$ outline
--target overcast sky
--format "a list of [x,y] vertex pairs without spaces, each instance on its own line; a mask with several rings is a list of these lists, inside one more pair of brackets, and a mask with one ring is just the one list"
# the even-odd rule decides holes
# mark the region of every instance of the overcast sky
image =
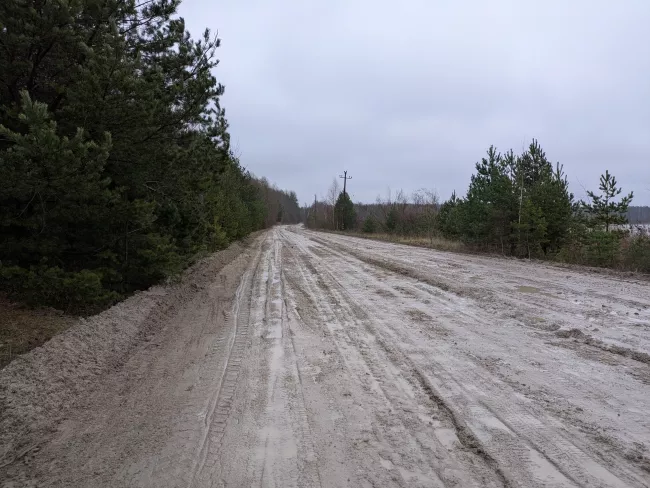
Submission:
[[584,188],[597,189],[599,174],[609,168],[626,191],[635,190],[635,204],[650,203],[650,0],[403,0],[399,2],[379,0],[184,0],[179,11],[195,38],[208,26],[222,38],[216,77],[227,87],[223,99],[233,142],[243,164],[255,174],[297,192],[301,204],[326,194],[333,178],[347,169],[352,178],[348,190],[354,201],[371,202],[401,188],[409,193],[422,187],[436,189],[444,200],[454,191],[465,194],[475,163],[492,143],[501,151],[511,148],[518,152],[535,136],[551,160],[563,163],[576,197],[584,197]]

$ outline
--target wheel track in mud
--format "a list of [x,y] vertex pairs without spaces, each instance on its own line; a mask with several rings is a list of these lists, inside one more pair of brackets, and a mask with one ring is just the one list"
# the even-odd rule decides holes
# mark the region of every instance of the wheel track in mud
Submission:
[[[547,423],[547,427],[553,432],[553,438],[548,437],[547,430],[541,432],[536,426],[540,423],[537,418],[524,412],[501,405],[499,415],[484,402],[473,402],[470,396],[465,395],[456,399],[456,403],[469,402],[472,409],[485,411],[512,432],[517,434],[521,441],[538,456],[555,469],[559,475],[578,486],[627,486],[612,473],[597,465],[588,457],[583,449],[567,439]],[[467,447],[471,448],[485,460],[507,487],[511,484],[495,458],[487,452],[480,440],[462,420],[459,414],[440,393],[420,368],[406,355],[399,352],[400,360],[411,366],[421,386],[429,395],[432,400],[446,411],[454,424],[460,440]],[[445,286],[441,286],[400,270],[393,269],[382,261],[371,259],[360,259],[352,252],[348,253],[361,261],[413,279],[448,292],[454,292]],[[337,284],[338,292],[346,297],[346,301],[365,314],[362,307],[357,306],[345,288],[328,269],[322,266],[318,274],[329,273],[330,280]],[[390,357],[395,355],[395,349],[387,345],[375,328],[371,327],[371,331],[377,338],[377,342]],[[350,265],[349,255],[346,256],[346,250],[340,249],[333,254]],[[310,239],[328,248],[330,243],[318,239]],[[456,380],[447,376],[445,384],[455,384]],[[493,391],[486,396],[493,399],[499,392]],[[635,482],[640,482],[630,473],[623,473],[626,477],[631,475]],[[522,451],[522,461],[527,461],[526,452]],[[581,469],[582,466],[591,466],[591,470]],[[544,483],[539,478],[535,483]],[[516,454],[517,449],[513,449],[512,453]],[[485,384],[490,384],[488,378]]]
[[[400,363],[390,358],[390,352],[374,329],[368,326],[367,316],[329,270],[322,266],[317,269],[315,264],[316,260],[310,251],[296,243],[299,249],[298,258],[316,279],[316,285],[323,291],[325,296],[332,296],[339,307],[345,305],[349,312],[346,316],[336,312],[335,307],[326,306],[331,316],[336,317],[338,322],[352,319],[360,330],[365,330],[371,334],[387,355],[394,369],[403,373]],[[382,376],[391,375],[387,371],[379,372],[378,360],[370,357],[370,352],[365,350],[365,344],[361,344],[358,339],[353,338],[350,331],[340,324],[340,331],[344,332],[348,340],[358,352],[363,362],[381,391],[384,402],[396,411],[401,411],[402,406],[397,400],[396,392],[390,393],[386,381]],[[475,446],[481,444],[475,439],[473,445],[465,444],[470,435],[462,435],[457,436],[465,448],[479,459],[483,459],[488,470],[493,472],[500,485],[505,487],[509,486],[507,479],[485,452],[478,452]],[[426,449],[412,433],[402,420],[398,420],[403,433],[410,437],[412,444],[420,446],[420,449]],[[437,481],[441,486],[445,486],[444,477],[439,471],[439,466],[428,465],[429,469],[437,475]],[[424,395],[439,407],[439,400],[431,399],[425,389],[414,381],[408,381],[416,394],[418,386],[424,391]],[[442,412],[451,425],[457,426],[456,420],[448,414],[452,412],[445,408]],[[356,372],[359,383],[363,384],[367,381],[363,374]],[[314,286],[302,272],[305,283],[309,286]],[[334,285],[334,289],[323,281],[323,276]],[[339,354],[345,359],[346,352],[340,350]],[[354,372],[354,366],[348,365],[349,371]],[[335,342],[340,347],[340,339]],[[401,452],[398,446],[395,451]],[[294,259],[297,254],[292,252]]]
[[[260,238],[253,250],[214,280],[206,274],[195,299],[144,345],[125,370],[114,377],[87,416],[70,424],[64,437],[32,460],[42,486],[154,487],[221,488],[228,486],[306,487],[480,487],[619,486],[650,487],[643,463],[650,431],[642,410],[648,406],[643,385],[629,375],[635,361],[617,360],[616,366],[593,362],[547,341],[555,335],[517,324],[525,314],[502,316],[498,304],[462,292],[478,274],[487,286],[489,266],[449,256],[440,259],[417,256],[411,260],[403,249],[369,246],[366,261],[346,249],[364,253],[364,245],[277,226]],[[518,277],[496,263],[498,281],[486,287],[498,295]],[[512,312],[531,312],[514,303]],[[612,443],[597,439],[602,432]],[[420,279],[431,273],[431,282]]]
[[228,349],[228,358],[218,386],[210,400],[208,407],[203,419],[203,431],[187,488],[194,488],[205,467],[208,456],[214,448],[219,449],[225,430],[227,421],[230,415],[235,390],[237,386],[241,368],[242,360],[249,339],[250,329],[249,325],[250,319],[251,298],[253,281],[261,261],[261,252],[258,251],[255,261],[255,265],[248,268],[244,273],[236,292],[232,315],[234,329]]
[[[480,370],[473,370],[472,374],[484,377],[483,386],[491,392],[485,395],[485,401],[473,401],[472,395],[464,394],[457,398],[456,404],[472,404],[471,410],[486,412],[520,437],[531,451],[568,480],[576,485],[593,487],[627,486],[626,483],[637,483],[642,482],[637,475],[619,467],[619,459],[604,452],[597,455],[607,458],[610,469],[602,468],[587,455],[589,444],[565,433],[554,426],[553,421],[542,414],[533,415],[529,412],[513,409],[508,405],[499,405],[497,409],[489,404],[501,395],[498,388],[491,387],[493,378],[481,374]],[[446,286],[440,286],[436,280],[423,279],[420,273],[389,264],[385,260],[375,259],[364,259],[354,252],[341,245],[334,245],[335,251],[328,247],[328,251],[349,265],[354,267],[354,259],[415,281],[425,287],[429,286],[447,293],[458,295],[461,300],[471,300],[486,311],[491,312],[491,308],[484,308],[485,299],[474,300]],[[482,321],[481,316],[470,307],[455,312],[478,324]],[[463,391],[462,386],[452,377],[446,374],[444,385],[456,385],[456,391]],[[587,340],[583,342],[585,346],[614,354],[615,352]],[[548,434],[535,426],[539,425],[541,418],[553,435]],[[308,236],[310,240],[329,247],[329,243],[325,240]],[[444,398],[429,380],[429,385],[439,398]],[[426,379],[426,375],[409,360],[419,375]],[[527,453],[522,451],[521,462],[527,462]],[[532,329],[538,329],[517,321],[518,325]],[[438,365],[435,375],[445,370]],[[449,308],[445,301],[441,301],[439,305]],[[430,358],[431,363],[437,364],[434,358]],[[631,357],[636,361],[645,362],[637,358]],[[454,416],[460,418],[460,414],[455,412]],[[519,452],[513,448],[513,454]],[[345,292],[344,286],[340,288]]]
[[[358,354],[362,355],[361,350],[356,340],[352,338],[339,321],[336,314],[331,306],[323,304],[319,305],[314,303],[323,318],[331,317],[338,322],[337,328],[333,330],[328,326],[330,334],[339,352],[339,355],[346,364],[348,371],[355,375],[359,383],[368,391],[372,390],[372,386],[367,383],[374,381],[382,392],[385,403],[393,406],[386,395],[381,389],[380,380],[373,374],[370,381],[366,376],[371,370],[365,361],[363,363],[369,371],[359,371],[355,366],[350,363],[350,346],[358,350]],[[311,263],[305,259],[305,250],[301,249],[302,252],[297,253],[291,252],[293,258],[298,261],[316,278],[318,273]],[[312,296],[318,296],[318,293],[314,291],[313,287],[315,286],[325,291],[327,297],[327,289],[323,283],[314,283],[303,273],[301,265],[296,265],[297,268],[300,273],[305,284],[310,289]],[[344,332],[347,336],[348,342],[355,344],[352,346],[349,344],[342,344],[340,339],[336,338],[338,332]],[[374,435],[381,435],[378,431]]]
[[[488,426],[492,424],[516,437],[521,444],[513,443],[509,444],[508,452],[514,459],[508,461],[510,470],[519,464],[528,462],[531,456],[538,456],[539,461],[548,463],[547,472],[554,470],[575,485],[580,486],[605,488],[629,486],[613,472],[594,463],[588,454],[588,446],[575,437],[570,438],[559,429],[554,420],[539,412],[535,415],[526,409],[505,403],[494,404],[494,399],[498,399],[501,392],[495,385],[494,380],[475,368],[471,373],[482,379],[483,391],[481,400],[468,393],[457,379],[446,373],[445,368],[438,366],[436,360],[432,357],[430,368],[435,369],[438,386],[433,386],[429,376],[421,372],[422,376],[441,397],[440,390],[444,388],[451,404],[463,405],[464,410],[483,420],[478,422]],[[619,474],[627,478],[631,474],[623,472]],[[522,450],[522,446],[527,448],[531,451]]]
[[[416,374],[417,381],[423,390],[432,401],[446,413],[457,434],[459,440],[463,446],[483,460],[486,464],[495,474],[505,488],[509,488],[511,485],[496,461],[482,448],[482,444],[467,427],[453,410],[431,386],[424,378],[421,372],[406,355],[401,354],[401,361],[409,365]],[[357,316],[361,315],[364,323],[361,327],[369,328],[366,322],[368,318],[363,310],[354,303],[354,299],[328,270],[324,270],[332,281],[337,285],[337,292],[343,296],[351,309],[356,309],[353,313]],[[381,347],[397,368],[400,364],[400,360],[395,360],[396,351],[388,346],[375,329],[371,327],[369,331],[375,338],[376,343]],[[361,260],[367,264],[373,265],[373,260]],[[313,268],[314,275],[323,274],[317,270]],[[327,288],[328,293],[332,292],[331,288]],[[345,257],[342,252],[340,257]]]
[[[297,478],[298,486],[309,488],[320,488],[322,482],[316,461],[317,457],[314,448],[313,434],[309,421],[309,417],[305,404],[303,383],[290,323],[289,310],[287,302],[283,252],[286,248],[282,239],[278,239],[273,232],[272,250],[268,265],[264,309],[264,321],[272,321],[279,318],[279,324],[281,333],[279,338],[274,336],[268,340],[276,342],[274,346],[280,350],[285,375],[283,381],[290,379],[295,386],[295,390],[291,396],[285,388],[277,388],[273,385],[273,394],[280,394],[284,403],[288,406],[288,419],[275,419],[282,421],[289,421],[289,428],[293,433],[293,438],[298,447],[296,460],[297,464]],[[265,446],[265,459],[269,450]],[[272,308],[280,303],[277,311]],[[260,481],[264,485],[264,473]]]
[[299,429],[300,459],[303,467],[300,471],[299,486],[319,488],[323,485],[316,461],[316,454],[314,448],[313,433],[309,421],[309,416],[305,404],[304,390],[302,374],[298,363],[296,349],[292,331],[290,327],[289,307],[288,306],[286,292],[286,284],[283,265],[280,269],[280,280],[282,297],[283,331],[286,331],[286,335],[289,339],[288,344],[290,347],[290,360],[293,367],[293,373],[298,380],[297,404],[294,411],[297,414],[296,423]]
[[[328,251],[344,259],[355,258],[369,265],[416,280],[457,296],[475,299],[477,305],[489,313],[495,313],[502,307],[517,310],[517,305],[531,307],[530,297],[523,298],[515,295],[504,302],[498,295],[487,290],[477,291],[472,288],[464,288],[453,284],[450,280],[434,279],[431,275],[411,268],[399,258],[393,260],[370,257],[357,250],[339,242],[332,242],[315,235],[311,231],[307,237],[314,242],[326,247]],[[579,342],[586,348],[592,348],[608,354],[623,356],[644,364],[650,364],[650,354],[620,344],[608,344],[596,338],[587,335],[580,338]],[[516,319],[520,326],[548,332],[554,332],[559,329],[560,324],[550,329],[546,326]],[[611,300],[610,296],[593,290],[589,290],[592,297],[607,301]],[[616,302],[638,307],[639,301],[627,299],[619,296]],[[430,249],[414,248],[420,257]],[[510,318],[507,312],[499,311],[500,315],[505,319]],[[638,281],[619,280],[620,281],[636,285]],[[531,304],[539,309],[543,309],[545,304]],[[548,280],[547,285],[558,285],[554,280]],[[501,307],[496,306],[498,302]]]

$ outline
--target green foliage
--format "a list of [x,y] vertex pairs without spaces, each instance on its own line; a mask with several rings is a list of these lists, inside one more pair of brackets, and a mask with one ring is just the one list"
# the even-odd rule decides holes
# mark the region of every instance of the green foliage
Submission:
[[287,192],[279,190],[277,187],[270,185],[266,179],[254,180],[263,204],[261,207],[253,205],[253,209],[259,211],[255,212],[255,219],[259,219],[264,226],[269,227],[278,223],[296,223],[301,221],[301,212],[295,192]]
[[588,234],[589,230],[584,223],[584,220],[579,210],[579,205],[575,211],[569,224],[567,232],[562,246],[555,254],[555,258],[562,262],[586,264],[585,250],[586,250]]
[[504,158],[492,145],[488,150],[488,157],[476,164],[476,173],[472,176],[467,195],[463,204],[462,219],[460,223],[461,236],[466,242],[486,247],[498,243],[502,249],[510,237],[511,224],[516,214],[516,195],[513,182],[510,176],[513,160],[509,157]]
[[646,235],[638,235],[625,240],[621,243],[621,263],[624,268],[646,273],[650,273],[650,236]]
[[437,218],[436,226],[439,231],[445,238],[452,239],[458,239],[460,236],[460,231],[459,224],[461,221],[462,201],[458,199],[455,192],[453,192],[451,198],[443,203],[440,208]]
[[455,195],[441,206],[437,224],[439,230],[445,237],[461,239],[465,242],[477,247],[499,251],[504,254],[531,257],[558,251],[566,241],[573,216],[573,196],[568,190],[568,182],[559,164],[554,168],[537,141],[533,140],[528,149],[517,157],[511,150],[502,156],[493,146],[489,148],[486,157],[476,164],[476,172],[472,176],[467,194],[464,199],[457,199]]
[[[390,234],[408,237],[420,242],[426,237],[433,244],[437,237],[458,241],[461,248],[494,252],[517,257],[554,259],[579,264],[647,271],[650,265],[650,240],[646,234],[636,235],[613,229],[611,225],[624,223],[632,193],[616,201],[621,192],[615,178],[607,172],[601,177],[600,196],[588,191],[592,200],[590,204],[575,201],[562,165],[550,162],[538,141],[534,140],[522,154],[517,155],[511,150],[502,155],[492,145],[484,158],[476,164],[466,195],[460,199],[454,191],[450,199],[439,205],[436,192],[420,190],[412,195],[412,204],[401,190],[394,199],[374,204],[360,204],[356,206],[364,232],[371,233],[381,227]],[[308,225],[317,228],[336,228],[327,203],[315,202],[310,209]],[[642,214],[641,207],[635,213]]]
[[365,219],[363,224],[362,231],[365,233],[373,233],[377,232],[378,228],[378,225],[376,219],[371,215]]
[[631,238],[620,231],[612,231],[611,225],[625,223],[625,214],[632,199],[632,192],[617,202],[616,198],[621,192],[614,177],[607,172],[602,176],[600,186],[601,196],[588,191],[592,203],[577,204],[568,189],[568,182],[561,165],[551,163],[537,141],[533,140],[528,149],[518,157],[511,151],[502,156],[491,146],[486,157],[476,165],[465,200],[454,197],[442,205],[438,219],[438,229],[447,238],[458,238],[475,246],[521,257],[542,257],[551,255],[561,260],[589,265],[635,269],[647,269],[648,252],[645,238]]
[[619,202],[614,201],[616,197],[621,194],[622,190],[617,184],[616,178],[607,170],[605,174],[601,175],[599,189],[602,193],[598,195],[591,191],[586,192],[591,200],[591,203],[582,202],[583,209],[590,218],[589,222],[592,227],[604,227],[605,231],[609,231],[611,225],[618,225],[627,223],[626,213],[633,198],[633,191],[621,198]]
[[251,177],[232,153],[225,113],[219,102],[224,90],[212,74],[217,65],[215,55],[221,41],[207,31],[196,41],[187,33],[183,20],[174,16],[180,0],[94,0],[38,2],[0,1],[0,171],[0,258],[3,268],[0,289],[36,303],[83,309],[85,305],[99,306],[179,271],[198,254],[219,249],[257,229],[274,224],[282,207],[282,222],[298,222],[299,210],[295,194],[287,194]]
[[535,205],[531,199],[527,199],[522,206],[521,215],[521,220],[512,224],[517,237],[517,243],[518,255],[522,255],[530,257],[539,256],[542,254],[542,246],[548,242],[547,233],[547,222],[545,217],[541,208]]
[[337,228],[341,230],[353,230],[356,224],[356,214],[353,203],[346,192],[341,192],[339,195],[334,208],[335,221],[337,222]]
[[562,261],[592,266],[611,267],[648,273],[650,269],[650,237],[644,234],[636,235],[631,235],[627,232],[621,231],[606,231],[602,228],[598,229],[589,228],[581,218],[576,218],[571,228],[569,238],[556,257]]
[[558,162],[554,167],[537,141],[533,140],[527,151],[515,160],[514,171],[512,176],[519,198],[518,222],[526,200],[530,200],[535,207],[539,208],[546,222],[546,233],[543,240],[542,248],[545,254],[558,251],[565,241],[572,217],[573,196],[568,189],[568,181],[564,173],[563,168]]
[[117,194],[109,189],[109,181],[103,173],[111,143],[109,135],[104,135],[101,142],[88,141],[80,129],[70,138],[57,135],[57,123],[51,120],[44,104],[32,101],[27,92],[22,91],[23,110],[16,119],[25,127],[21,134],[0,124],[0,134],[6,142],[6,149],[0,152],[0,173],[3,177],[0,193],[0,255],[3,260],[19,265],[41,264],[44,260],[59,266],[70,254],[79,255],[102,245],[90,236],[87,229],[97,225],[98,218],[108,219],[119,198]]
[[103,275],[101,270],[82,270],[78,272],[65,272],[61,268],[42,265],[40,266],[33,266],[28,269],[16,266],[0,266],[0,287],[11,294],[22,297],[26,302],[34,305],[46,303],[56,304],[65,309],[83,310],[88,309],[92,310],[98,306],[104,306],[112,303],[120,296],[116,292],[107,290],[103,287],[102,282]]
[[594,230],[587,233],[585,243],[584,256],[586,264],[598,266],[610,267],[615,265],[619,254],[620,240],[620,236],[616,233],[609,232],[601,230]]

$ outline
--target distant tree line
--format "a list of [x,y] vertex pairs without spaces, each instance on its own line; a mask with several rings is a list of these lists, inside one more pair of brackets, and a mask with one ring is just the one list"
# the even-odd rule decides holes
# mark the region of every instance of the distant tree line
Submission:
[[279,189],[276,185],[271,185],[265,177],[260,179],[254,179],[254,184],[258,190],[258,194],[264,205],[264,217],[263,227],[269,227],[277,223],[282,224],[294,224],[302,221],[302,212],[295,192],[291,191],[287,192]]
[[[385,233],[395,236],[428,236],[433,244],[434,236],[461,242],[470,250],[493,252],[516,257],[553,259],[584,264],[650,271],[650,235],[639,226],[639,232],[629,233],[628,216],[636,216],[635,222],[644,222],[644,207],[629,207],[634,194],[623,194],[614,176],[607,172],[601,176],[598,192],[587,191],[588,201],[576,201],[570,190],[562,165],[550,161],[535,139],[522,154],[516,154],[511,150],[502,155],[492,146],[476,165],[466,195],[459,198],[454,192],[449,200],[440,204],[434,191],[419,191],[410,198],[400,191],[395,199],[389,198],[371,205],[358,204],[354,206],[356,221],[345,230],[355,229],[367,233]],[[332,197],[337,191],[335,180],[328,199],[314,204],[307,212],[307,225],[311,227],[340,230]]]
[[109,304],[135,290],[144,288],[180,271],[199,254],[222,249],[232,241],[276,222],[297,222],[301,216],[295,194],[280,191],[263,179],[255,179],[244,169],[231,149],[227,121],[219,100],[225,88],[212,75],[219,39],[206,31],[197,41],[191,38],[176,10],[181,0],[102,0],[58,1],[2,0],[0,10],[0,290],[21,299],[73,310],[92,310]]

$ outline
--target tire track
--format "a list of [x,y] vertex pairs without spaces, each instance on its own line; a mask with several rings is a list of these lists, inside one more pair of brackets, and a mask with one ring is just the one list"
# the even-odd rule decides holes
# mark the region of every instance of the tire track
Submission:
[[[545,486],[548,481],[565,486],[628,486],[624,481],[600,465],[572,440],[565,437],[546,416],[538,411],[533,415],[516,403],[511,406],[497,401],[503,394],[503,385],[494,382],[494,378],[476,369],[471,369],[469,364],[456,364],[461,368],[453,372],[460,378],[479,375],[483,391],[480,396],[486,401],[477,400],[477,391],[466,391],[451,374],[445,373],[445,368],[433,358],[426,359],[430,364],[427,369],[433,376],[426,374],[408,355],[398,352],[397,364],[403,363],[410,364],[421,385],[438,405],[446,410],[453,421],[461,441],[478,452],[503,480],[504,484],[511,483],[497,460],[503,456],[493,445],[494,427],[504,431],[502,437],[510,455],[508,470],[521,471],[522,467],[531,466],[531,482],[536,486]],[[362,313],[373,311],[373,319],[366,322],[382,324],[383,320],[376,313],[383,313],[373,308],[366,295],[351,296],[348,289],[362,289],[364,280],[360,276],[358,264],[345,255],[346,249],[339,248],[341,253],[335,258],[336,264],[330,262],[320,267],[319,273],[323,274],[334,268],[338,270],[339,276],[354,277],[345,279],[345,286],[330,272],[329,277],[343,298]],[[395,353],[395,345],[405,340],[409,344],[413,339],[401,328],[383,328],[379,331],[374,325],[371,330],[380,337],[387,333],[386,340],[378,339],[377,343],[384,349],[389,357]],[[359,259],[364,262],[404,276],[403,269],[394,269],[378,259]],[[633,483],[643,482],[629,472],[623,471],[623,475]],[[445,300],[439,304],[446,308],[453,307],[453,301]],[[436,378],[435,383],[444,387],[445,393],[433,385],[431,378]],[[473,313],[466,318],[480,321],[480,317]],[[488,405],[493,402],[498,403],[497,411]],[[328,246],[327,240],[317,239],[320,244]],[[413,276],[409,273],[406,277],[418,280],[421,276]],[[425,280],[427,284],[439,288],[438,284]],[[458,410],[450,405],[463,405],[462,410]],[[462,416],[472,420],[469,424],[463,421]],[[514,443],[507,441],[508,437],[519,440]],[[362,302],[355,303],[362,296]],[[354,252],[349,253],[358,258]]]
[[[511,486],[510,483],[496,462],[485,450],[480,442],[472,433],[458,418],[445,402],[438,396],[434,394],[432,390],[420,381],[419,383],[428,396],[442,411],[446,412],[448,418],[453,426],[457,436],[462,445],[485,462],[488,467],[494,472],[497,478],[503,486],[507,488]],[[333,275],[327,271],[321,269],[320,274],[327,272],[330,278],[337,286],[336,293],[330,288],[326,288],[325,292],[329,294],[340,294],[341,299],[340,302],[347,302],[352,315],[358,316],[364,323],[362,327],[368,328],[368,318],[365,314],[353,301],[352,297],[349,296],[343,287]],[[404,363],[412,362],[402,355],[401,361],[395,359],[395,350],[386,346],[385,342],[379,336],[374,328],[370,328],[370,332],[375,338],[376,343],[381,346],[396,369],[401,369]],[[414,367],[413,371],[418,371]],[[385,397],[390,401],[388,396]]]
[[[364,385],[367,391],[381,392],[383,400],[387,406],[386,411],[404,412],[415,408],[404,404],[404,400],[417,392],[407,393],[403,388],[412,389],[395,378],[393,374],[380,365],[386,362],[374,357],[374,352],[356,330],[367,330],[367,320],[360,316],[360,311],[340,287],[330,271],[318,263],[318,259],[313,257],[310,251],[295,240],[291,241],[298,249],[298,253],[293,253],[295,259],[299,259],[301,263],[298,268],[303,267],[309,271],[311,277],[318,277],[315,284],[303,273],[303,278],[314,296],[333,296],[334,306],[321,302],[323,318],[334,316],[338,324],[330,332],[335,339],[341,355],[348,365],[349,370],[355,374],[359,382]],[[423,448],[418,439],[403,422],[395,414],[389,414],[386,419],[395,427],[399,424],[403,437],[394,445],[395,452],[405,452],[409,450]],[[440,468],[448,463],[454,464],[451,460],[441,461],[439,452],[434,456],[438,458],[436,465],[430,464],[431,455],[422,454],[419,462],[428,464],[425,472],[434,473],[436,486],[447,486],[444,481],[446,469]],[[384,437],[389,432],[375,432],[387,442],[395,443],[398,438]],[[393,371],[401,373],[401,365],[390,361]],[[507,486],[503,481],[502,477],[496,474],[497,486]],[[324,283],[322,277],[335,284],[334,288]],[[492,484],[484,478],[480,486],[486,486]],[[358,362],[364,366],[361,370],[354,364]],[[465,471],[471,471],[470,465],[465,465]],[[420,424],[420,429],[428,430],[425,425]],[[450,485],[456,485],[454,481],[449,479]],[[328,318],[329,328],[333,325]],[[355,323],[354,327],[345,324]],[[438,416],[435,412],[433,418]],[[433,432],[431,438],[435,439]]]
[[[276,228],[268,232],[259,266],[259,272],[254,275],[250,307],[251,325],[254,329],[251,349],[248,353],[243,384],[241,378],[242,395],[237,400],[238,418],[248,422],[238,427],[239,422],[228,424],[225,435],[235,452],[221,451],[221,478],[217,481],[216,472],[210,478],[224,486],[294,487],[321,488],[321,483],[318,460],[314,446],[309,414],[305,406],[305,395],[295,346],[292,340],[292,318],[288,305],[285,287],[283,250],[284,244]],[[232,467],[235,462],[240,467]]]
[[250,308],[253,278],[257,271],[260,261],[260,254],[258,253],[254,265],[246,270],[236,291],[232,314],[234,329],[228,349],[228,359],[218,386],[209,401],[207,410],[203,418],[203,431],[200,439],[198,451],[192,470],[188,488],[194,488],[204,469],[208,455],[214,445],[220,442],[224,434],[240,372],[242,359],[249,335]]
[[294,425],[298,425],[299,433],[298,441],[300,445],[299,455],[302,465],[300,470],[299,486],[310,487],[321,487],[322,483],[316,460],[317,456],[314,449],[313,433],[309,421],[309,416],[305,404],[304,388],[302,375],[298,364],[293,332],[290,325],[291,320],[287,301],[286,286],[286,280],[284,274],[284,267],[281,263],[280,276],[282,299],[283,326],[286,333],[282,336],[288,338],[287,343],[292,373],[297,380],[297,399],[294,411]]
[[[586,346],[578,341],[559,339],[546,329],[524,326],[531,313],[544,324],[562,316],[567,323],[590,319],[600,328],[611,319],[611,329],[635,327],[628,344],[640,337],[639,349],[647,351],[646,311],[629,309],[630,301],[611,305],[626,292],[598,276],[579,288],[588,275],[553,274],[546,267],[448,254],[320,234],[278,226],[256,239],[254,249],[213,273],[198,269],[187,288],[193,291],[134,354],[125,367],[109,377],[91,403],[57,433],[54,441],[24,455],[12,486],[187,488],[257,486],[264,488],[373,488],[475,488],[618,487],[650,488],[648,465],[650,393],[646,365],[623,356],[585,357]],[[521,292],[515,291],[520,284],[542,287],[545,283],[558,289]],[[613,298],[603,306],[588,301],[611,293]],[[464,293],[465,288],[487,288],[486,294]],[[641,293],[641,286],[632,284],[632,297]],[[491,292],[497,300],[483,299]]]
[[[471,395],[461,393],[463,389],[452,376],[445,374],[445,385],[447,389],[452,385],[457,385],[457,396],[452,398],[454,404],[464,405],[466,411],[472,411],[475,417],[482,418],[485,424],[497,424],[500,422],[510,429],[510,433],[519,437],[538,458],[538,462],[549,464],[545,469],[546,475],[565,485],[586,486],[626,486],[604,469],[598,471],[599,476],[594,476],[580,468],[592,464],[582,451],[552,428],[540,429],[540,419],[502,405],[498,416],[484,404],[475,401]],[[408,356],[398,352],[400,358],[397,362],[410,364],[422,385],[435,401],[448,412],[456,428],[460,440],[484,459],[495,471],[507,487],[510,483],[495,458],[487,451],[484,442],[478,439],[485,436],[477,435],[460,417],[458,413],[438,391],[427,377]],[[513,445],[509,451],[520,459],[520,463],[525,463],[531,455],[519,446]],[[379,339],[377,343],[392,357],[396,352],[396,347],[389,347],[385,341]],[[484,394],[487,399],[498,398],[502,392],[495,388]],[[491,378],[484,377],[483,388],[491,389]],[[550,453],[539,449],[538,445],[551,446]],[[484,427],[479,428],[475,419],[473,430],[490,431]],[[435,369],[438,375],[444,374],[444,369],[440,367]],[[544,485],[544,480],[539,478],[532,482]],[[552,439],[544,433],[549,430],[553,432]],[[562,466],[572,466],[573,474]],[[344,287],[340,285],[341,293],[347,293]],[[557,470],[557,474],[550,475],[553,469]],[[510,419],[504,423],[503,417]],[[473,374],[482,374],[474,370]],[[399,270],[394,272],[402,274]]]

